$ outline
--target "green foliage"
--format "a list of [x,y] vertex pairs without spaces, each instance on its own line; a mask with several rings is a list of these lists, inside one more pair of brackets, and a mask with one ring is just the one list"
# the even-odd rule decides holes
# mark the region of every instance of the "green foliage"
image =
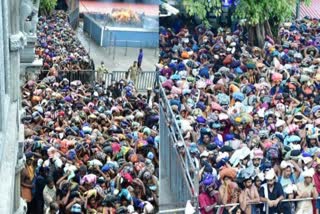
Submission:
[[[234,17],[240,19],[246,19],[248,24],[253,26],[259,23],[262,23],[267,20],[274,19],[278,23],[282,22],[288,19],[292,16],[294,9],[298,0],[240,0],[235,12]],[[182,1],[187,13],[191,16],[195,15],[201,19],[207,26],[211,26],[207,19],[207,14],[212,13],[218,17],[221,13],[221,0],[182,0]],[[300,0],[310,6],[311,0]]]
[[[267,20],[274,19],[279,23],[283,22],[287,20],[291,17],[296,6],[297,0],[261,0],[257,1],[253,0],[241,0],[236,9],[235,16],[240,19],[246,19],[248,24],[253,26],[259,23],[262,23]],[[310,4],[312,0],[305,0],[304,3],[306,4]]]
[[47,15],[51,13],[55,8],[57,4],[57,0],[40,0],[40,13],[45,14],[43,15]]
[[187,13],[191,16],[193,16],[195,15],[200,18],[206,26],[210,26],[210,24],[207,19],[207,15],[208,13],[212,13],[217,16],[219,16],[221,13],[221,0],[183,0],[182,2],[185,8]]

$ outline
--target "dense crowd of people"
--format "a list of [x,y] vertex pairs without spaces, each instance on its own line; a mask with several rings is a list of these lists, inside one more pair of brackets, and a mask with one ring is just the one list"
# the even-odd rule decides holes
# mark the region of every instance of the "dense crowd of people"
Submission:
[[[235,32],[221,28],[214,32],[201,25],[191,28],[183,26],[176,28],[160,27],[160,61],[158,65],[161,83],[180,127],[184,140],[177,143],[176,147],[182,156],[188,151],[195,166],[200,169],[199,176],[200,186],[198,199],[201,213],[244,213],[248,214],[265,213],[268,205],[269,213],[297,214],[313,214],[319,207],[315,201],[320,191],[320,158],[319,154],[320,104],[320,59],[319,55],[320,43],[320,20],[305,17],[301,20],[285,23],[280,26],[278,44],[268,35],[263,48],[251,47],[246,44],[247,36],[242,26],[238,26]],[[216,205],[238,203],[239,206],[217,208]],[[285,199],[301,199],[306,198],[310,199],[297,202],[281,202]]]
[[102,83],[86,84],[78,80],[71,81],[56,73],[57,70],[85,69],[89,58],[66,21],[66,15],[62,12],[56,12],[50,17],[40,17],[38,39],[40,46],[36,48],[37,54],[44,59],[44,68],[51,69],[47,76],[36,81],[30,80],[22,87],[22,105],[25,111],[25,115],[22,119],[24,126],[26,164],[21,176],[21,194],[28,204],[28,213],[46,214],[61,213],[71,214],[82,213],[110,214],[119,213],[156,213],[158,209],[158,203],[159,187],[158,183],[159,171],[158,154],[159,140],[159,129],[158,96],[150,93],[146,95],[140,94],[136,91],[133,81],[121,80],[108,86]]
[[49,16],[40,16],[39,18],[37,30],[37,41],[35,51],[37,57],[43,60],[43,70],[49,70],[53,74],[59,71],[65,71],[63,72],[93,69],[93,62],[90,58],[86,50],[77,37],[76,32],[72,28],[68,21],[68,15],[63,11],[55,11]]

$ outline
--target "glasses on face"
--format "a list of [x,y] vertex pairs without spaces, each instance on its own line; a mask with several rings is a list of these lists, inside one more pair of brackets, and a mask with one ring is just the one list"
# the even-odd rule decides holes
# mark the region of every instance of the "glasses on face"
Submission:
[[273,179],[268,179],[266,180],[268,183],[273,182]]

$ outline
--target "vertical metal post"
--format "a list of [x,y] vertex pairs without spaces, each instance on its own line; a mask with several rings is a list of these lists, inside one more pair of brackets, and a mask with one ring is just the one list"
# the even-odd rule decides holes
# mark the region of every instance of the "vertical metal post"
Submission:
[[114,36],[114,41],[113,54],[113,60],[115,60],[116,48],[116,36]]
[[112,38],[112,33],[110,30],[109,37],[109,41],[108,39],[109,43],[109,55],[111,55],[111,51],[112,41],[111,42]]
[[128,45],[128,41],[126,40],[125,52],[125,56],[127,56],[127,51]]
[[299,19],[300,15],[300,8],[301,0],[296,0],[296,19]]
[[[90,39],[92,39],[92,20],[90,20]],[[91,52],[91,41],[89,41],[89,56]]]
[[266,208],[266,212],[264,213],[269,214],[269,208],[268,203],[265,203]]

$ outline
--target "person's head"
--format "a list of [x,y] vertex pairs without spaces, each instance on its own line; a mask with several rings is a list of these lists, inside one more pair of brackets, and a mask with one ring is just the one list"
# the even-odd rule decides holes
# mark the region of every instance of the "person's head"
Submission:
[[290,176],[292,172],[292,168],[289,166],[287,166],[287,167],[283,169],[283,176],[286,178],[290,177]]
[[57,211],[59,210],[59,205],[57,204],[58,203],[54,201],[50,203],[50,214],[54,214],[58,212]]
[[226,184],[230,183],[231,181],[232,183],[232,179],[230,177],[226,176],[223,178],[223,182]]
[[84,165],[82,165],[79,170],[80,177],[81,176],[82,176],[86,175],[87,171],[87,167]]
[[302,172],[302,176],[304,177],[304,181],[306,185],[310,185],[311,184],[313,180],[314,170],[315,169],[312,168],[308,169]]
[[49,176],[47,179],[47,186],[51,189],[55,188],[54,187],[54,181],[53,177]]
[[243,212],[239,206],[237,207],[236,207],[232,213],[237,214],[241,214],[245,213],[244,210]]
[[254,182],[255,186],[259,189],[262,183],[261,179],[260,179],[257,175],[254,180]]
[[246,165],[248,164],[250,159],[250,155],[249,155],[241,160],[241,164],[244,166],[248,166]]
[[273,115],[269,115],[267,119],[268,124],[272,124],[274,121],[273,117],[271,116]]
[[320,173],[320,164],[318,163],[317,162],[316,168],[315,168],[317,173]]
[[204,134],[203,137],[203,142],[206,144],[210,143],[211,139],[209,134]]
[[206,191],[209,196],[212,197],[214,196],[215,192],[215,186],[212,184],[210,185],[207,187],[206,186]]
[[304,180],[307,185],[311,184],[312,182],[312,177],[310,176],[306,176],[308,177],[304,177]]
[[276,175],[273,168],[271,169],[270,170],[266,172],[265,179],[267,183],[268,186],[270,187],[274,186]]
[[266,179],[266,181],[268,185],[269,186],[273,186],[275,182],[275,178],[274,177],[272,178]]
[[255,156],[252,160],[252,162],[255,167],[259,167],[260,163],[261,163],[261,159],[256,157]]
[[27,158],[26,163],[29,167],[30,166],[33,164],[33,159],[34,161],[33,157],[29,157],[31,158]]
[[246,178],[243,182],[245,188],[250,188],[251,187],[253,183],[251,178],[247,179]]
[[89,206],[94,206],[96,203],[96,198],[93,196],[89,198],[88,203],[91,205]]

